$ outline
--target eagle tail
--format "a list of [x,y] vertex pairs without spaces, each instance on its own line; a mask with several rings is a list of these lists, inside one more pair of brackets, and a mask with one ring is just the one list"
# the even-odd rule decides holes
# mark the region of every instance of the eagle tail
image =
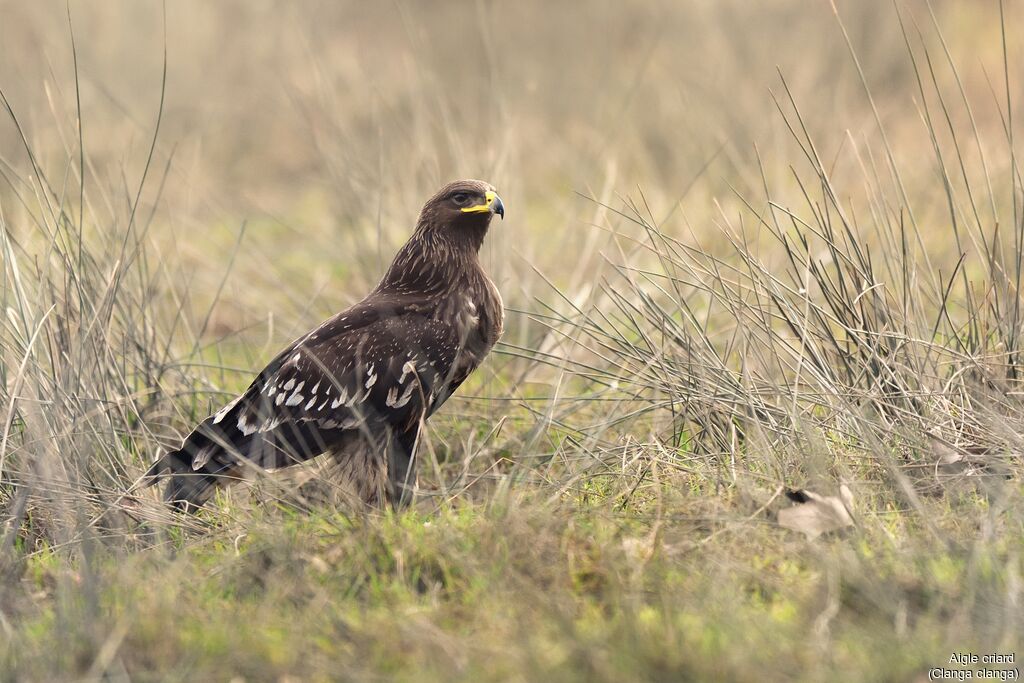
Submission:
[[[156,461],[143,477],[141,483],[144,487],[156,484],[163,479],[167,480],[163,495],[165,502],[180,512],[195,513],[213,494],[217,488],[232,481],[229,470],[234,469],[227,464],[212,459],[199,469],[192,468],[194,450],[187,445],[183,448],[169,452]],[[217,448],[212,444],[208,444],[205,448]]]

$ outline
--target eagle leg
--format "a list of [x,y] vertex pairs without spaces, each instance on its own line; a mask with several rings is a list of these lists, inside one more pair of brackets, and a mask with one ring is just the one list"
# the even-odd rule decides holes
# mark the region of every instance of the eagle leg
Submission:
[[395,435],[389,440],[387,452],[388,460],[387,479],[388,496],[394,509],[399,510],[409,505],[413,497],[417,476],[416,472],[415,451],[419,428],[418,422],[415,428]]

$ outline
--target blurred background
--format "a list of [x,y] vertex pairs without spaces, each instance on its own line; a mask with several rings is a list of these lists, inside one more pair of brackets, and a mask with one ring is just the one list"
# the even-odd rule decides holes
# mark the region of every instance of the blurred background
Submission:
[[[52,177],[77,185],[76,106],[79,97],[93,230],[111,223],[138,189],[165,98],[139,214],[154,217],[148,234],[171,270],[191,283],[199,306],[225,274],[209,260],[230,255],[244,220],[248,228],[209,331],[214,334],[251,325],[273,309],[292,326],[300,316],[323,317],[370,288],[410,230],[420,205],[440,184],[457,177],[483,177],[498,186],[510,210],[485,247],[490,266],[508,302],[523,308],[544,284],[530,275],[534,267],[569,289],[600,273],[605,213],[589,197],[617,206],[641,193],[659,219],[679,210],[669,230],[708,233],[708,225],[746,196],[762,193],[757,151],[769,179],[790,186],[788,166],[803,161],[772,99],[787,101],[786,83],[822,156],[849,193],[859,191],[862,165],[885,161],[841,152],[848,145],[880,142],[875,117],[831,4],[812,0],[655,2],[448,2],[444,3],[280,2],[161,2],[127,0],[98,3],[2,1],[0,86],[42,168]],[[905,42],[933,44],[940,83],[956,90],[933,26],[939,23],[980,127],[1001,142],[999,103],[1005,99],[997,2],[916,2],[892,3],[838,1],[838,10],[887,133],[907,185],[932,184],[935,169],[915,162],[930,145],[919,111],[921,95]],[[19,134],[9,122],[0,127],[0,154],[11,176],[29,168]],[[6,186],[4,208],[14,233],[26,231]],[[1007,27],[1020,26],[1020,6],[1009,3]],[[1020,46],[1011,44],[1010,65],[1020,63]],[[70,31],[77,47],[78,91]],[[959,107],[950,114],[958,123],[968,117]]]

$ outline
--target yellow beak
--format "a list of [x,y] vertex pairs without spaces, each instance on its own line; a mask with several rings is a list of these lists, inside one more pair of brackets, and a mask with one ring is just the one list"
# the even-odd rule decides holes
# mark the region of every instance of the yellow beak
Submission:
[[498,195],[493,191],[489,190],[485,192],[485,203],[463,208],[460,210],[465,213],[480,213],[489,212],[499,214],[503,220],[504,212],[504,208],[503,203]]

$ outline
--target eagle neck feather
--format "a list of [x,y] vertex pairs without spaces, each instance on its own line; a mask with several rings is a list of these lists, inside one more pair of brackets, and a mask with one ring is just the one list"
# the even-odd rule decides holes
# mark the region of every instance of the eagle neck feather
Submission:
[[421,223],[409,241],[401,248],[378,287],[376,291],[406,294],[419,293],[437,296],[446,294],[462,286],[481,269],[478,252],[487,229],[480,231],[457,229],[439,229]]

